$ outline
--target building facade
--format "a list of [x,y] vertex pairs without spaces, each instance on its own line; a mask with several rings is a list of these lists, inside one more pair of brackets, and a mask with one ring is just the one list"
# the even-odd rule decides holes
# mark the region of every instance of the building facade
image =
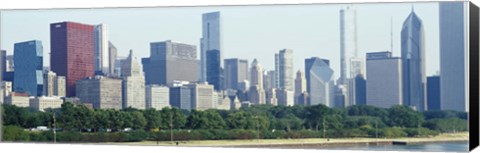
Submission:
[[108,74],[109,72],[109,59],[110,61],[109,54],[109,47],[108,32],[107,25],[105,24],[100,24],[98,25],[94,25],[94,45],[95,49],[94,53],[95,65],[95,73],[98,74]]
[[323,59],[316,57],[305,59],[305,74],[307,82],[307,91],[309,94],[309,98],[308,103],[311,105],[315,105],[322,104],[329,107],[333,107],[335,100],[335,89],[333,77],[334,72],[332,68],[330,68],[329,60]]
[[468,10],[468,4],[461,2],[439,2],[439,25],[440,33],[439,31],[440,57],[440,81],[441,87],[440,91],[441,99],[441,110],[452,110],[466,112],[469,110],[468,105],[468,92],[466,88],[468,81],[465,76],[468,72],[467,67],[468,37],[469,33],[467,28],[466,21]]
[[192,108],[192,98],[191,89],[185,86],[178,86],[176,87],[170,87],[169,92],[170,104],[172,107],[176,107],[180,109],[189,110],[193,109]]
[[109,57],[108,64],[108,74],[110,75],[114,75],[115,71],[115,64],[117,57],[117,49],[109,40],[108,45],[108,57],[109,55],[108,59]]
[[376,107],[389,108],[395,105],[403,105],[402,82],[402,69],[401,58],[396,57],[392,57],[391,52],[386,51],[384,52],[377,52],[367,53],[367,60],[366,69],[368,78],[366,82],[367,95],[366,97],[367,101],[367,105],[375,106]]
[[77,81],[76,86],[76,94],[82,103],[92,104],[93,108],[98,109],[111,109],[122,110],[122,80],[118,79],[110,78],[102,76],[96,76],[82,79]]
[[213,85],[215,90],[218,91],[222,90],[224,89],[223,84],[224,86],[224,78],[223,67],[220,65],[221,63],[220,51],[218,50],[208,50],[206,54],[207,60],[206,62],[207,66],[207,71],[206,69],[207,75],[207,82],[212,85]]
[[17,68],[14,73],[13,91],[21,93],[26,93],[31,96],[41,96],[43,93],[43,46],[41,42],[42,41],[34,40],[30,41],[15,43],[14,48],[14,61]]
[[225,89],[232,89],[236,90],[239,89],[238,85],[241,81],[246,80],[248,80],[249,70],[248,64],[248,60],[244,59],[232,58],[234,59],[226,59],[224,60],[225,68],[224,74],[225,78]]
[[131,49],[128,58],[122,63],[122,75],[121,73],[122,79],[122,103],[124,109],[129,107],[139,109],[146,109],[145,96],[145,80],[139,60],[133,56],[133,52]]
[[175,81],[188,81],[192,82],[198,80],[197,71],[198,67],[197,58],[196,46],[182,43],[174,42],[169,40],[162,42],[154,42],[150,43],[151,50],[148,64],[147,71],[145,71],[146,79],[147,84],[156,84],[163,85],[167,86]]
[[199,82],[201,83],[194,83],[185,85],[191,89],[191,95],[192,101],[191,99],[192,105],[192,109],[199,110],[204,110],[211,109],[215,108],[214,97],[213,99],[214,91],[214,87],[204,82]]
[[60,108],[64,101],[59,97],[47,97],[41,96],[43,97],[34,97],[29,99],[30,108],[31,108],[37,111],[44,111],[47,109],[53,109]]
[[294,91],[294,79],[293,74],[294,76],[293,63],[293,50],[289,49],[283,49],[278,52],[280,53],[275,54],[275,68],[276,76],[277,88],[289,90],[287,91]]
[[51,70],[60,76],[65,76],[66,80],[66,96],[71,97],[75,96],[75,85],[76,81],[88,77],[93,77],[94,75],[95,64],[94,55],[95,48],[94,47],[94,26],[85,24],[70,22],[61,22],[59,23],[54,23],[50,24],[50,43],[51,49],[50,62]]
[[439,76],[429,76],[431,77],[427,77],[427,103],[428,105],[427,110],[441,110],[441,96],[440,91],[441,87],[440,82],[441,77]]
[[145,95],[146,101],[145,99],[147,109],[152,108],[157,109],[155,110],[160,110],[165,107],[170,107],[170,90],[168,87],[156,85],[147,85],[145,89]]
[[210,13],[206,13],[202,14],[202,37],[200,40],[200,75],[199,77],[200,81],[206,81],[207,77],[207,51],[212,50],[218,50],[220,53],[220,65],[223,65],[223,58],[221,41],[222,41],[221,19],[220,12],[208,12]]
[[426,81],[425,58],[424,31],[422,21],[413,10],[412,7],[412,11],[405,21],[404,21],[401,33],[401,47],[402,69],[402,76],[403,98],[404,104],[413,108],[419,111],[424,111],[426,107]]
[[[357,29],[356,10],[351,7],[352,6],[348,6],[345,8],[340,10],[340,66],[340,73],[339,84],[345,85],[348,83],[347,79],[349,78],[348,73],[348,69],[347,60],[354,54],[353,56],[356,57],[357,55]],[[359,67],[354,67],[357,68]]]

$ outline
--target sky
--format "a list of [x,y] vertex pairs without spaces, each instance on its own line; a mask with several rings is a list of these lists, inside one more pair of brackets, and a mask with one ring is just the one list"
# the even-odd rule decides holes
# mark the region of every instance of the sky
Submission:
[[387,3],[345,4],[286,5],[234,6],[192,7],[166,7],[132,8],[78,9],[22,10],[9,10],[1,12],[0,48],[7,50],[7,54],[13,54],[14,43],[32,40],[41,40],[44,48],[44,65],[48,66],[50,62],[48,54],[50,50],[50,42],[49,27],[51,23],[70,21],[88,24],[107,24],[108,28],[110,41],[117,47],[119,56],[127,56],[129,49],[133,50],[135,56],[142,58],[150,55],[150,42],[172,40],[197,46],[198,58],[200,53],[201,23],[202,13],[220,11],[222,20],[222,50],[225,58],[237,58],[248,59],[250,63],[255,57],[265,70],[274,70],[274,54],[285,48],[293,49],[295,71],[304,69],[304,58],[317,57],[329,59],[336,79],[340,76],[340,38],[339,13],[340,9],[350,6],[357,10],[357,28],[359,56],[364,59],[367,52],[372,52],[390,50],[390,31],[393,31],[393,56],[400,56],[400,34],[403,22],[413,9],[423,22],[425,33],[426,69],[428,75],[436,74],[439,69],[439,49],[438,2],[423,2],[421,3]]

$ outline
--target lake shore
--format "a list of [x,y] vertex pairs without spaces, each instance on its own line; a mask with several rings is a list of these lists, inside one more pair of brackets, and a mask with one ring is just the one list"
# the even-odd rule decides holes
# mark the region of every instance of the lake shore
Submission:
[[[441,134],[437,136],[431,137],[418,138],[414,137],[406,138],[338,138],[325,139],[321,138],[293,139],[265,139],[243,140],[204,140],[182,141],[178,141],[178,146],[212,147],[231,147],[254,148],[261,148],[265,147],[270,148],[316,148],[321,147],[351,145],[389,145],[396,144],[401,145],[425,143],[455,142],[465,142],[469,140],[469,136],[468,132],[464,132],[460,133],[447,133]],[[140,142],[112,143],[108,144],[135,145],[148,145],[171,146],[177,146],[175,142],[173,143],[169,141],[144,141]]]

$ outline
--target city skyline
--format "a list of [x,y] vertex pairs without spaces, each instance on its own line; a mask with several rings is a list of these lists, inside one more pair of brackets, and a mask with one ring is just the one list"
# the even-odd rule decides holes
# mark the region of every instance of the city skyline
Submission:
[[[96,9],[91,12],[99,15],[91,16],[85,15],[90,13],[83,10],[67,10],[73,13],[62,19],[55,19],[52,14],[61,14],[64,10],[38,10],[37,16],[31,24],[20,25],[35,28],[26,28],[24,34],[11,34],[8,29],[19,26],[10,19],[29,16],[23,12],[7,11],[2,13],[2,31],[6,31],[2,38],[2,49],[7,49],[8,55],[12,53],[9,44],[25,39],[40,39],[44,44],[45,65],[49,65],[49,57],[45,56],[50,52],[49,36],[42,36],[44,32],[48,33],[48,29],[33,34],[27,32],[34,29],[42,29],[42,19],[52,23],[59,22],[63,20],[95,25],[105,23],[109,28],[109,39],[117,47],[119,56],[126,56],[129,49],[135,50],[138,57],[149,57],[149,43],[158,41],[173,40],[197,46],[197,55],[200,55],[201,21],[201,14],[216,11],[220,11],[222,15],[223,32],[222,49],[223,58],[239,58],[251,61],[255,58],[245,53],[263,52],[256,57],[266,70],[274,70],[274,61],[273,54],[284,48],[292,49],[294,56],[294,72],[303,69],[303,59],[313,56],[330,59],[336,80],[340,75],[339,10],[347,6],[353,6],[357,13],[358,35],[358,45],[359,55],[365,62],[365,52],[390,50],[390,27],[392,21],[393,29],[393,55],[397,57],[400,53],[400,33],[401,23],[408,15],[412,7],[417,8],[416,13],[424,20],[426,33],[427,75],[436,74],[439,69],[438,48],[438,39],[429,39],[438,37],[438,3],[429,3],[402,3],[393,5],[388,3],[343,5],[336,4],[320,5],[305,5],[306,11],[299,11],[297,6],[290,6],[272,7],[274,10],[262,10],[263,6],[245,6],[246,10],[251,10],[264,13],[264,15],[255,16],[249,11],[242,12],[243,16],[234,13],[237,7],[184,7],[173,10],[169,8],[134,8],[118,10],[114,9]],[[184,16],[181,21],[165,18],[164,20],[173,20],[178,22],[161,22],[157,29],[154,24],[145,27],[152,32],[148,34],[142,33],[125,35],[127,30],[120,29],[131,29],[131,24],[118,24],[114,17],[105,19],[103,15],[115,12],[121,13],[131,9],[138,10],[136,14],[159,12],[178,12],[179,16]],[[278,27],[264,27],[276,24],[282,18],[295,26],[299,23],[307,23],[298,26],[302,28],[291,28],[283,30],[277,30],[287,25],[278,25]],[[250,25],[248,21],[258,21],[269,15],[270,23],[260,22]],[[389,7],[387,15],[370,14]],[[279,8],[291,13],[285,16],[272,14],[278,13]],[[245,30],[256,34],[253,40],[251,35],[245,37]],[[137,30],[130,31],[146,31],[141,28],[144,22],[139,22]],[[369,22],[368,17],[382,16],[373,22]],[[321,13],[332,13],[338,15],[322,16]],[[373,11],[366,8],[377,8],[379,4],[383,7]],[[306,15],[309,21],[297,18]],[[172,30],[170,26],[177,26],[179,30]],[[284,35],[283,39],[279,38],[271,39],[279,35]],[[320,21],[311,19],[312,16],[317,16]],[[238,22],[238,19],[244,19],[242,23],[232,24]],[[160,37],[153,38],[158,32],[165,33],[156,35]],[[367,37],[364,32],[371,32]],[[263,42],[257,40],[273,40]],[[354,53],[348,53],[350,58]],[[254,24],[258,28],[251,28]],[[138,34],[145,35],[138,38]],[[241,26],[241,30],[235,29]],[[372,31],[371,27],[377,29]],[[252,41],[257,43],[248,43]],[[103,22],[98,19],[102,18]]]

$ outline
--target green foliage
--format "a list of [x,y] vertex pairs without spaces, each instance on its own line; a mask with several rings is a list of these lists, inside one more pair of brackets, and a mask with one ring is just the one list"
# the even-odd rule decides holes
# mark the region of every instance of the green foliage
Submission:
[[422,125],[428,129],[437,130],[441,132],[453,132],[464,131],[468,131],[468,121],[463,119],[456,118],[452,118],[442,119],[436,118],[438,119],[432,119],[427,121]]
[[422,113],[415,111],[409,107],[407,106],[400,105],[396,105],[388,109],[389,122],[390,126],[395,127],[393,126],[404,127],[418,127],[423,123],[424,119]]
[[8,125],[10,126],[4,126],[3,129],[3,140],[6,141],[29,141],[29,136],[28,132],[23,129],[23,128],[16,126],[12,126]]

